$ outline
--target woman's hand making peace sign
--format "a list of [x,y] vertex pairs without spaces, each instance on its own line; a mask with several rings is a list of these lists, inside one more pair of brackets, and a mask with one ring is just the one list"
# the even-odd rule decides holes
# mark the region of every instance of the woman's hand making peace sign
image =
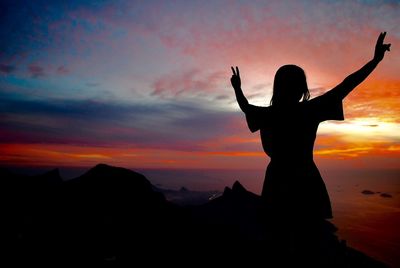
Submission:
[[236,73],[235,70],[232,66],[231,69],[233,73],[232,77],[231,78],[231,83],[233,88],[236,89],[240,89],[241,87],[241,81],[238,67],[236,65]]

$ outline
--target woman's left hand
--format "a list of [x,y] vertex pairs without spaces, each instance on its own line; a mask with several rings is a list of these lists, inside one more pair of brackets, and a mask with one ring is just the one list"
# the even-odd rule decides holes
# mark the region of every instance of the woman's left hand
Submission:
[[236,73],[235,70],[232,66],[231,69],[233,73],[232,77],[231,78],[231,83],[233,88],[236,89],[240,89],[241,87],[241,81],[238,67],[236,65]]

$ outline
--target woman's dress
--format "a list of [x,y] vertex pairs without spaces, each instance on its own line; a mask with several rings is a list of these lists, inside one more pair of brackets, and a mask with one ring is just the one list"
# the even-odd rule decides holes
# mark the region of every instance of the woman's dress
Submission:
[[290,107],[272,105],[268,107],[252,106],[246,114],[246,119],[249,127],[252,132],[259,130],[264,150],[271,160],[267,168],[262,193],[262,197],[268,214],[278,217],[303,217],[307,219],[323,219],[332,218],[332,211],[329,196],[321,176],[313,160],[313,149],[318,127],[321,122],[328,120],[344,120],[342,103],[341,99],[329,92],[311,100],[297,103]]

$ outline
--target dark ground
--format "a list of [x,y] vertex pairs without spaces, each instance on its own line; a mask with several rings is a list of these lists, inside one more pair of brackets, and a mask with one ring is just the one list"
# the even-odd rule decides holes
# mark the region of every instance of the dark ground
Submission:
[[188,257],[191,265],[244,262],[248,266],[285,267],[289,266],[320,267],[387,267],[383,264],[348,246],[335,235],[337,228],[327,221],[323,221],[311,229],[301,224],[301,219],[294,219],[284,222],[278,227],[271,227],[262,215],[261,197],[248,191],[237,181],[231,189],[227,187],[222,195],[204,204],[195,206],[180,206],[167,200],[143,175],[126,169],[100,164],[91,169],[80,177],[64,182],[56,169],[38,176],[25,176],[12,173],[5,169],[0,170],[2,186],[4,230],[3,237],[6,242],[4,262],[16,265],[24,263],[49,263],[53,264],[76,263],[113,263],[126,262],[135,263],[143,260],[150,264],[157,261],[174,264],[185,262]]

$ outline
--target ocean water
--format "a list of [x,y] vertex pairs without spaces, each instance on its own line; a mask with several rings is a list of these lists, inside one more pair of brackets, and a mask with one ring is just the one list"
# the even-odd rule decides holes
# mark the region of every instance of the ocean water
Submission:
[[[400,172],[395,170],[389,171],[380,171],[376,170],[368,171],[364,170],[362,171],[334,172],[326,173],[325,180],[331,199],[334,214],[334,218],[332,221],[339,229],[338,233],[339,237],[346,240],[350,246],[360,250],[373,257],[383,261],[393,267],[400,267],[400,258],[399,254],[400,244]],[[375,193],[373,194],[362,194],[365,189]]]
[[[346,241],[348,245],[360,250],[368,255],[386,263],[393,267],[400,267],[400,228],[400,170],[320,170],[323,177],[330,196],[334,217],[332,221],[338,228],[338,237]],[[265,170],[205,170],[138,170],[143,174],[154,184],[163,188],[178,189],[183,186],[191,190],[223,190],[225,186],[231,186],[236,180],[240,181],[245,188],[257,194],[261,193]],[[362,194],[366,190],[374,194]]]

